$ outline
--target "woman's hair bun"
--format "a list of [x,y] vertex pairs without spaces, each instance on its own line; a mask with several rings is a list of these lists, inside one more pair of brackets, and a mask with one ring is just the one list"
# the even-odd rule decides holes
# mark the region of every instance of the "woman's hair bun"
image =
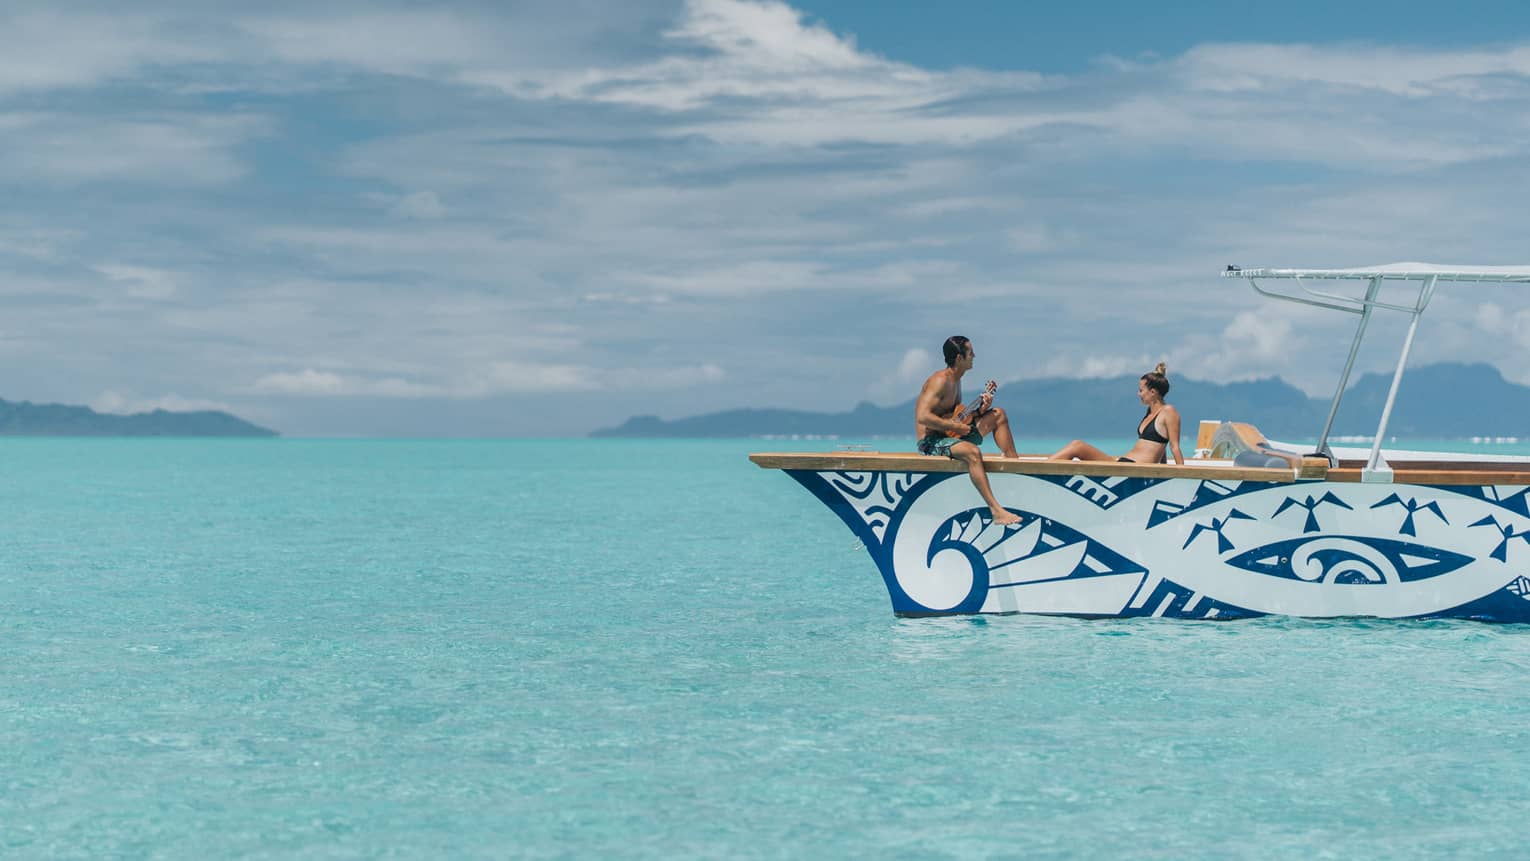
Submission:
[[1159,362],[1153,372],[1160,375],[1166,375],[1166,364],[1163,362]]

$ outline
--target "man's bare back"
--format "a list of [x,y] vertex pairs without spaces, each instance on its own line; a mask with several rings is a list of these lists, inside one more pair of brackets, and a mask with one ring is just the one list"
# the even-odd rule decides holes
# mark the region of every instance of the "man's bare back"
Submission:
[[930,375],[923,385],[916,404],[916,438],[921,438],[931,433],[946,432],[941,428],[925,426],[917,420],[926,410],[921,408],[927,405],[927,411],[941,417],[950,417],[961,400],[960,377],[948,368],[936,372]]

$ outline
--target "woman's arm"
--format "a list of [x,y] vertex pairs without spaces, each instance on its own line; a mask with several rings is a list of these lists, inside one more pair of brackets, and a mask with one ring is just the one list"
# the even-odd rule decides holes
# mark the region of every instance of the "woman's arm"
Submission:
[[1166,433],[1175,463],[1179,465],[1184,465],[1184,459],[1180,445],[1180,437],[1181,423],[1180,416],[1174,407],[1165,404],[1163,415]]

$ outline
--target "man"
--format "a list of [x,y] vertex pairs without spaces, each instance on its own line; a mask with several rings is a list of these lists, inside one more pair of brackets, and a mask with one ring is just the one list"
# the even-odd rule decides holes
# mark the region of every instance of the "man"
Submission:
[[970,478],[989,508],[994,522],[1005,525],[1018,525],[1019,516],[1003,508],[994,497],[988,480],[980,446],[985,435],[992,435],[1006,458],[1018,457],[1003,409],[991,408],[992,394],[982,396],[976,421],[970,424],[951,418],[961,401],[960,379],[973,366],[975,354],[969,338],[953,335],[942,346],[947,368],[933,374],[926,380],[916,401],[916,422],[917,448],[921,454],[946,456],[966,464]]

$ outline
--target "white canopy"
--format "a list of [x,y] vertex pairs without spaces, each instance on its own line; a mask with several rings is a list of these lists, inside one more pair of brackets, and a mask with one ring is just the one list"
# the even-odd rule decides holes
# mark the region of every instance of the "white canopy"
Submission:
[[1230,266],[1221,274],[1225,277],[1262,278],[1303,278],[1337,280],[1423,280],[1433,275],[1440,281],[1512,282],[1530,282],[1530,265],[1494,266],[1432,264],[1416,262],[1404,262],[1374,266],[1344,269],[1276,269],[1272,268],[1242,269]]
[[[1481,283],[1530,282],[1530,265],[1501,266],[1445,265],[1411,262],[1375,266],[1343,269],[1245,269],[1229,265],[1222,276],[1246,278],[1257,293],[1273,298],[1334,310],[1359,314],[1360,320],[1318,443],[1318,451],[1334,457],[1328,446],[1328,438],[1370,317],[1377,308],[1407,313],[1411,318],[1366,467],[1362,471],[1362,481],[1390,481],[1392,473],[1382,458],[1381,446],[1420,317],[1439,282],[1477,282]],[[1319,290],[1313,285],[1301,282],[1309,280],[1347,280],[1368,282],[1363,297]],[[1418,291],[1411,305],[1380,301],[1383,282],[1410,282]],[[1294,282],[1278,290],[1260,287],[1259,279],[1287,279]]]

